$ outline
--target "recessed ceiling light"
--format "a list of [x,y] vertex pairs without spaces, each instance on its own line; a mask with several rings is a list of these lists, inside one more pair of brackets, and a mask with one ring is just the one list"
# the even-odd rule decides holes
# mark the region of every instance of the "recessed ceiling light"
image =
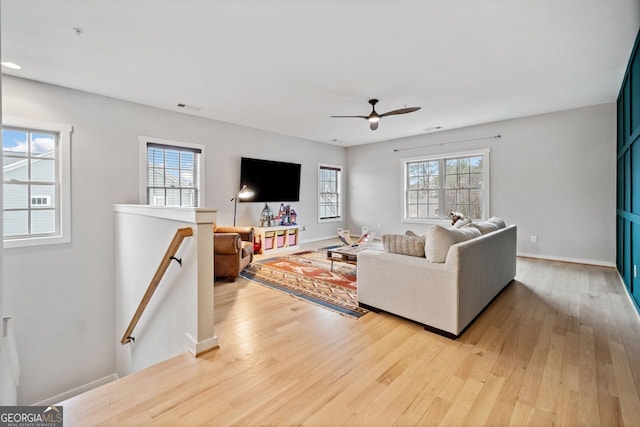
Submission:
[[2,62],[0,62],[1,65],[8,68],[18,70],[22,68],[21,66],[12,62],[8,62],[4,61]]

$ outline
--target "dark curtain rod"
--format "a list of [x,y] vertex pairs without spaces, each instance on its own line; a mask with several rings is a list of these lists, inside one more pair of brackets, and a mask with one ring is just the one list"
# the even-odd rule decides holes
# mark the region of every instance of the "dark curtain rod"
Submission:
[[446,144],[465,142],[477,140],[490,139],[500,139],[502,135],[498,134],[496,135],[488,136],[472,138],[457,140],[445,142],[437,144],[431,144],[419,146],[410,147],[395,149],[392,151],[397,152],[415,149],[439,145],[442,146]]

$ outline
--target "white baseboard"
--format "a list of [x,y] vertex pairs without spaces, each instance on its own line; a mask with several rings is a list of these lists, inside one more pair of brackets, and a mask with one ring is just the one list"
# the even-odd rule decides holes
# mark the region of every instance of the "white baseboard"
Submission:
[[214,335],[214,336],[205,340],[199,342],[194,339],[189,333],[185,333],[187,345],[189,352],[196,357],[202,354],[219,347],[218,342],[218,337]]
[[302,244],[307,243],[311,243],[325,240],[338,239],[337,234],[333,234],[331,235],[326,237],[322,237],[310,239],[301,239],[300,242]]
[[623,293],[627,296],[629,304],[631,305],[635,312],[637,317],[638,322],[640,323],[640,311],[636,309],[636,305],[632,298],[632,297],[620,273],[616,267],[616,272],[618,277],[620,286],[623,288]]
[[616,267],[615,262],[611,262],[592,260],[575,258],[551,256],[547,255],[518,252],[516,256],[524,257],[556,261],[572,263],[591,265],[609,267]]
[[115,373],[70,390],[33,404],[35,406],[51,406],[68,399],[78,395],[96,388],[100,386],[114,381],[118,379],[118,375]]

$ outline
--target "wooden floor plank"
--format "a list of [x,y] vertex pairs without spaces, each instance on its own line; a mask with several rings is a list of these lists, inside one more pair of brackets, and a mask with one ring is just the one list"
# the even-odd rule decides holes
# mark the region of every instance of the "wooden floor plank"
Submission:
[[215,328],[221,347],[198,358],[185,354],[62,402],[67,426],[104,425],[132,426],[265,425],[455,425],[554,425],[561,426],[588,425],[635,426],[640,418],[640,322],[614,269],[524,258],[518,258],[516,278],[458,340],[450,340],[428,332],[416,324],[386,313],[369,313],[359,319],[346,317],[246,280],[215,283]]
[[597,389],[596,362],[595,358],[593,330],[591,326],[581,326],[580,333],[580,353],[579,380],[578,389],[580,401],[579,410],[579,421],[581,425],[588,425],[600,420],[599,409],[597,399],[598,394]]
[[[616,374],[618,391],[618,396],[621,406],[622,417],[625,425],[632,425],[640,421],[640,396],[633,380],[632,367],[628,362],[627,353],[622,345],[618,343],[611,345],[613,366]],[[639,366],[634,364],[633,370],[637,370]]]
[[491,425],[493,421],[489,422],[489,417],[492,410],[504,383],[505,379],[494,375],[491,375],[484,384],[473,404],[464,422],[467,425],[476,425],[480,426],[485,425]]
[[445,416],[442,420],[441,424],[446,426],[449,425],[462,425],[473,405],[483,387],[483,383],[473,378],[470,378],[464,383],[462,388],[455,398],[451,400],[452,404]]

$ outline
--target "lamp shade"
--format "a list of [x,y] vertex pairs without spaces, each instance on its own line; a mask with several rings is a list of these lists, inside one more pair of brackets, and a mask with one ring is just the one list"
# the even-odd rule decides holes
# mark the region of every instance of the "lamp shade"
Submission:
[[234,219],[233,223],[235,227],[236,224],[237,202],[238,199],[244,199],[252,197],[254,195],[254,191],[250,190],[247,186],[248,185],[243,185],[239,192],[237,193],[235,197],[231,199],[234,203]]
[[241,199],[244,199],[252,197],[254,195],[254,191],[250,190],[246,185],[243,185],[242,189],[238,192],[237,197]]

